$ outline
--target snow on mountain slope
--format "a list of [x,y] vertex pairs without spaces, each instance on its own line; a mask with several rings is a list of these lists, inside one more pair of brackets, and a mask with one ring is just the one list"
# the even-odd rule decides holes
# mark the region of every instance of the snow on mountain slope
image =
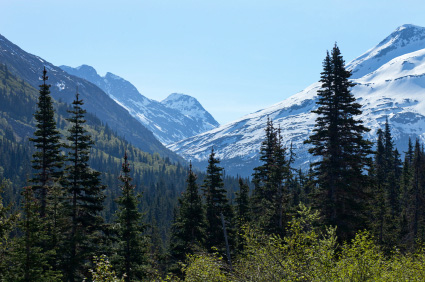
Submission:
[[76,68],[65,66],[61,66],[62,69],[71,74],[85,79],[96,85],[104,91],[119,104],[126,109],[129,113],[150,130],[151,130],[161,143],[166,144],[184,139],[209,130],[218,126],[218,122],[206,111],[196,99],[190,96],[181,94],[172,94],[162,102],[152,100],[140,94],[136,87],[126,80],[109,72],[103,77],[97,74],[96,70],[91,66],[83,65]]
[[206,131],[219,126],[218,122],[212,117],[210,113],[206,111],[200,103],[194,98],[188,95],[177,93],[172,93],[165,99],[160,103],[168,108],[177,110],[178,111],[189,118],[197,121],[202,129],[202,132]]
[[409,24],[405,24],[398,28],[386,38],[379,43],[379,44],[351,62],[347,65],[347,69],[352,70],[352,78],[355,79],[359,78],[369,73],[374,71],[384,64],[397,57],[405,54],[420,50],[425,48],[425,28]]
[[[357,84],[351,91],[362,106],[363,113],[360,117],[371,130],[366,137],[371,140],[376,138],[376,131],[384,126],[385,118],[389,119],[396,145],[400,152],[405,151],[409,137],[414,138],[418,137],[425,142],[425,40],[422,36],[425,29],[411,25],[405,25],[399,28],[377,46],[347,65],[358,77],[352,80]],[[292,143],[298,159],[294,166],[307,168],[311,158],[303,141],[307,139],[314,127],[316,115],[310,112],[316,108],[317,91],[321,85],[318,81],[304,90],[281,102],[204,133],[167,146],[185,158],[202,167],[206,165],[207,157],[213,145],[227,173],[247,176],[251,175],[253,168],[259,165],[258,156],[259,149],[265,135],[264,131],[267,119],[271,118],[276,126],[280,126],[287,148]]]

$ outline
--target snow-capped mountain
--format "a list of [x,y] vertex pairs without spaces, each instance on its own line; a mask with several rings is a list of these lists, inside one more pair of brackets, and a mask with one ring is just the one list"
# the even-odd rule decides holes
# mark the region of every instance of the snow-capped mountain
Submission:
[[[359,117],[371,130],[366,137],[371,140],[376,140],[376,131],[382,127],[388,117],[396,145],[401,153],[407,149],[408,138],[419,138],[425,142],[425,28],[412,25],[403,25],[397,29],[379,44],[351,62],[347,66],[353,73],[352,79],[356,86],[352,88],[352,92],[362,106],[363,114]],[[306,168],[311,158],[303,141],[307,139],[314,127],[316,115],[310,112],[316,108],[317,91],[321,86],[320,82],[316,82],[302,91],[281,102],[204,133],[167,146],[191,162],[205,167],[207,157],[213,145],[227,173],[238,174],[246,176],[251,175],[253,167],[259,165],[258,156],[261,143],[265,135],[264,131],[267,119],[271,118],[276,126],[280,126],[287,147],[292,141],[294,150],[297,156],[295,166]]]
[[76,68],[65,66],[60,67],[68,73],[82,78],[91,82],[103,90],[113,99],[130,113],[134,117],[151,131],[163,144],[167,144],[181,140],[201,133],[214,128],[220,124],[209,114],[195,98],[187,95],[174,93],[161,102],[150,99],[140,94],[136,87],[126,80],[109,72],[103,77],[97,74],[96,70],[92,66],[83,65]]
[[9,71],[38,90],[40,83],[40,79],[44,67],[46,68],[49,79],[47,82],[53,86],[50,88],[52,97],[57,100],[71,104],[75,97],[77,87],[80,95],[84,102],[84,108],[90,113],[94,114],[103,122],[134,145],[146,152],[153,153],[158,152],[161,156],[168,157],[174,161],[180,161],[181,158],[166,148],[155,137],[152,133],[112,99],[100,88],[84,79],[69,74],[42,58],[26,52],[19,47],[0,35],[0,64],[6,65]]
[[198,122],[201,132],[204,132],[210,130],[219,126],[219,123],[214,119],[210,113],[206,111],[200,103],[193,97],[188,95],[177,93],[172,93],[165,99],[160,103],[168,108],[173,109],[178,111],[187,117]]

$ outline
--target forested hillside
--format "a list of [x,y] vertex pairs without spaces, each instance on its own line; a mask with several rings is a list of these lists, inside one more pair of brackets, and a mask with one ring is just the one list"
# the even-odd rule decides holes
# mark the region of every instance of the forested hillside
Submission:
[[[149,220],[154,219],[160,228],[163,239],[172,218],[173,207],[177,197],[184,188],[184,180],[186,176],[186,169],[179,164],[173,163],[168,159],[163,159],[157,154],[148,154],[131,145],[93,115],[86,114],[87,128],[95,144],[91,150],[90,166],[97,170],[102,172],[102,182],[107,186],[104,216],[108,222],[117,207],[113,200],[119,195],[120,191],[118,178],[125,150],[132,165],[132,176],[136,185],[136,191],[145,193],[141,205],[146,212]],[[27,180],[32,173],[31,164],[31,157],[34,151],[33,145],[27,139],[32,136],[35,129],[35,121],[33,115],[36,110],[38,91],[20,79],[13,76],[3,64],[0,68],[0,109],[1,113],[0,128],[0,178],[9,183],[10,188],[5,190],[4,199],[6,203],[12,202],[19,205],[20,199],[20,194],[22,187],[28,184]],[[69,125],[67,120],[69,105],[55,101],[54,106],[56,113],[55,117],[59,131],[64,134]],[[159,208],[160,212],[156,212]]]
[[85,109],[104,123],[109,125],[119,136],[123,137],[139,149],[152,154],[158,152],[163,158],[168,157],[174,161],[184,162],[180,157],[163,146],[154,136],[151,132],[128,113],[128,111],[119,105],[97,86],[81,78],[69,74],[52,64],[46,61],[41,58],[26,52],[11,42],[0,34],[0,64],[5,64],[11,73],[22,79],[34,88],[38,88],[40,81],[40,75],[45,67],[49,72],[49,82],[52,86],[52,97],[58,101],[64,102],[68,104],[72,103],[77,86],[82,98],[85,102]]
[[[121,137],[108,126],[104,124],[95,116],[87,113],[85,117],[87,121],[87,129],[95,142],[90,155],[90,166],[94,169],[102,172],[102,183],[107,186],[104,215],[108,222],[117,208],[114,200],[120,193],[118,177],[121,169],[122,159],[126,150],[131,166],[131,174],[136,185],[136,191],[143,193],[142,202],[140,206],[146,214],[147,222],[153,222],[157,225],[161,239],[166,239],[169,226],[173,217],[173,211],[177,198],[184,189],[187,168],[167,158],[162,158],[157,154],[149,154],[137,148]],[[25,186],[32,172],[31,165],[31,157],[34,152],[33,144],[28,141],[35,129],[34,114],[36,110],[38,91],[21,79],[11,74],[6,65],[0,65],[0,72],[0,179],[8,183],[4,198],[6,204],[11,202],[19,205],[21,189]],[[53,104],[55,109],[57,126],[63,137],[70,123],[67,121],[69,105],[53,100]],[[237,181],[229,176],[226,180],[229,187],[229,197],[237,188]],[[201,182],[204,177],[201,173],[199,181]]]

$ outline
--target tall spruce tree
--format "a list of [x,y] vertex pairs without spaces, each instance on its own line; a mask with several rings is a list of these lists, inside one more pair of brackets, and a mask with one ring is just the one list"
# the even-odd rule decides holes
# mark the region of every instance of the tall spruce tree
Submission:
[[76,98],[73,102],[73,109],[68,111],[72,116],[66,120],[70,121],[71,126],[68,130],[67,140],[70,142],[67,146],[69,150],[67,159],[68,163],[65,170],[66,174],[64,184],[69,199],[68,206],[70,226],[68,228],[68,234],[66,250],[67,261],[65,266],[66,280],[71,281],[80,280],[85,269],[83,264],[89,260],[96,254],[99,247],[99,242],[102,235],[103,220],[99,213],[103,210],[104,191],[105,187],[100,183],[100,173],[92,170],[88,165],[89,159],[90,149],[93,144],[91,137],[84,127],[85,120],[83,115],[87,112],[82,109],[83,101],[79,99],[79,95],[77,91]]
[[400,213],[400,179],[402,171],[398,152],[396,148],[394,148],[394,143],[391,132],[390,126],[387,117],[384,130],[385,150],[384,149],[385,159],[385,168],[387,176],[387,200],[389,204],[390,214],[391,220],[394,224],[393,230],[395,228],[395,224]]
[[288,187],[290,175],[289,162],[286,157],[286,149],[282,143],[282,137],[280,133],[280,129],[276,130],[273,125],[272,120],[268,118],[267,125],[265,130],[266,134],[265,139],[262,143],[260,151],[260,160],[263,164],[254,168],[253,181],[255,188],[253,198],[253,213],[258,219],[259,226],[269,232],[283,234],[288,203]]
[[408,232],[406,240],[408,247],[413,247],[418,240],[424,243],[425,239],[425,169],[425,153],[418,139],[417,139],[414,147],[412,165],[411,164],[412,175],[409,189],[408,190],[407,216],[408,224]]
[[139,281],[143,279],[145,275],[144,267],[147,262],[147,239],[143,234],[147,226],[143,222],[143,215],[139,210],[138,206],[140,202],[139,197],[141,196],[135,194],[135,186],[131,184],[132,180],[130,173],[130,167],[128,161],[127,154],[125,151],[124,158],[124,162],[122,166],[121,174],[119,178],[122,183],[122,195],[116,199],[118,205],[118,209],[116,213],[116,221],[118,232],[118,240],[116,256],[114,260],[119,276],[125,275],[125,281]]
[[36,130],[34,133],[34,138],[28,139],[33,142],[37,151],[33,155],[32,166],[35,171],[35,175],[30,180],[33,184],[33,189],[37,197],[40,201],[40,215],[44,218],[46,211],[46,203],[48,191],[53,184],[53,182],[58,180],[62,172],[63,158],[60,153],[61,144],[60,143],[60,134],[56,127],[56,123],[54,117],[54,111],[50,94],[50,86],[47,82],[48,78],[46,69],[44,68],[42,77],[43,83],[40,87],[36,113],[34,115],[36,122]]
[[[187,184],[186,191],[181,196],[178,201],[178,208],[175,212],[175,220],[171,230],[170,251],[171,258],[174,264],[177,262],[185,262],[187,254],[191,254],[201,250],[205,242],[205,230],[206,226],[205,211],[202,201],[201,195],[199,193],[199,188],[196,182],[197,177],[195,173],[193,172],[191,163],[190,162],[188,175],[186,180]],[[178,267],[173,266],[173,270]]]
[[206,209],[206,218],[207,222],[206,233],[206,238],[205,245],[208,251],[213,250],[210,248],[215,247],[224,254],[225,250],[225,242],[223,228],[221,218],[222,213],[226,221],[232,219],[232,210],[227,197],[227,193],[224,187],[223,176],[223,168],[219,166],[220,161],[216,157],[213,147],[209,156],[207,170],[203,185],[202,185],[204,194]]
[[262,163],[262,165],[255,168],[254,167],[253,182],[255,184],[254,197],[254,212],[257,213],[264,209],[265,206],[269,206],[271,201],[273,201],[273,197],[276,193],[277,187],[274,185],[272,177],[273,173],[273,168],[276,167],[275,151],[278,137],[272,121],[269,117],[267,123],[265,130],[265,140],[262,142],[260,150],[260,160]]
[[305,143],[313,145],[308,152],[321,158],[314,163],[319,188],[316,199],[316,204],[320,209],[326,224],[338,227],[337,232],[341,240],[352,239],[356,231],[365,227],[364,204],[367,199],[365,188],[369,184],[368,178],[364,173],[365,169],[370,165],[371,143],[363,138],[363,134],[369,131],[356,116],[361,114],[361,105],[357,103],[349,89],[354,85],[349,79],[351,73],[345,69],[344,61],[336,43],[331,53],[327,53],[323,66],[321,77],[322,86],[318,93],[318,108],[313,112],[318,115],[313,133]]
[[373,182],[371,189],[371,193],[372,197],[370,210],[372,211],[371,226],[377,236],[380,244],[384,246],[387,250],[391,250],[396,243],[399,237],[401,225],[401,219],[400,214],[401,210],[400,183],[401,173],[402,175],[400,157],[397,149],[394,149],[394,145],[391,134],[389,123],[387,118],[383,132],[380,128],[377,133],[378,134],[377,147],[373,165],[370,171],[370,175]]
[[62,188],[60,184],[60,179],[63,172],[62,168],[63,166],[64,157],[61,152],[60,134],[56,127],[55,114],[53,107],[52,99],[50,95],[50,87],[47,83],[48,78],[46,69],[44,68],[42,77],[43,83],[40,87],[36,113],[34,115],[36,122],[36,129],[34,133],[34,138],[28,139],[33,142],[36,151],[33,155],[32,166],[34,170],[34,176],[30,180],[33,184],[32,188],[36,197],[40,203],[38,213],[42,218],[43,224],[34,225],[34,228],[40,227],[39,231],[33,229],[31,233],[44,232],[44,241],[39,240],[37,248],[42,248],[45,253],[50,255],[47,256],[49,264],[53,266],[53,270],[57,269],[57,265],[60,260],[58,257],[58,250],[60,238],[63,230],[59,230],[58,226],[60,214],[58,208],[64,197],[56,197],[58,192],[62,194]]

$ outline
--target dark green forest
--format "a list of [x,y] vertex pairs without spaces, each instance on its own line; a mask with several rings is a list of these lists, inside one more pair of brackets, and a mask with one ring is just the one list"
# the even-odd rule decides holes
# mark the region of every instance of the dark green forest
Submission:
[[74,102],[70,105],[51,99],[46,69],[41,75],[40,88],[36,90],[10,73],[5,65],[0,66],[0,197],[0,281],[425,281],[425,275],[425,148],[418,140],[412,140],[402,153],[395,146],[388,121],[378,132],[374,143],[363,137],[369,131],[357,117],[361,114],[361,107],[350,91],[352,84],[339,48],[335,45],[325,56],[318,95],[315,127],[304,145],[315,160],[306,171],[293,166],[296,157],[290,148],[285,147],[281,132],[285,129],[274,125],[270,118],[267,122],[259,156],[261,165],[255,168],[250,179],[226,176],[213,147],[204,172],[195,170],[191,164],[174,163],[155,154],[148,154],[133,146],[94,116],[86,112],[76,89]]

